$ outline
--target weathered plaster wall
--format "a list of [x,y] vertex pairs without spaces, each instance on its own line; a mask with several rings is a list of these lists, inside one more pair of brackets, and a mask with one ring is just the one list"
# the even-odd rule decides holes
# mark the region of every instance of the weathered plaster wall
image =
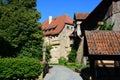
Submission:
[[120,29],[120,13],[115,13],[117,14],[114,14],[110,17],[107,19],[107,23],[110,25],[114,24],[113,27],[114,32],[115,31],[119,31]]
[[50,52],[52,53],[50,53],[52,57],[50,60],[51,63],[58,63],[58,59],[61,58],[63,58],[68,59],[68,55],[71,50],[70,43],[71,45],[71,42],[69,36],[73,33],[74,29],[75,28],[71,25],[66,24],[65,26],[58,36],[58,41],[59,39],[60,44],[56,45],[52,45],[53,49],[52,48]]
[[109,25],[110,25],[114,24],[113,29],[113,30],[117,31],[120,30],[120,0],[115,0],[117,1],[113,1],[106,14],[105,19]]

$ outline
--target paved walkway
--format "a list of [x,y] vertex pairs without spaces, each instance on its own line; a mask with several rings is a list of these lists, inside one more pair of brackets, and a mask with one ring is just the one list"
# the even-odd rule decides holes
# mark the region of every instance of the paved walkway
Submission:
[[49,73],[47,74],[46,75],[44,79],[45,80],[84,80],[80,77],[79,73],[77,73],[68,68],[67,68],[63,66],[54,66],[54,67],[50,69]]

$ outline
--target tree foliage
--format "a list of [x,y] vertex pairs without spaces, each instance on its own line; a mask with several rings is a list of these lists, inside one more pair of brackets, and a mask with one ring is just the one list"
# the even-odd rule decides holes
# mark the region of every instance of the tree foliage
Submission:
[[75,62],[76,57],[77,53],[77,52],[74,48],[73,46],[72,49],[69,55],[68,54],[69,62]]
[[77,51],[81,40],[80,39],[77,35],[74,39],[74,42],[71,47],[72,47],[70,52],[68,56],[69,60],[69,62],[75,62],[77,54]]
[[[40,19],[40,14],[36,9],[36,0],[0,0],[0,43],[5,42],[9,43],[9,48],[7,44],[3,45],[2,46],[3,50],[1,51],[4,55],[4,53],[8,54],[11,53],[15,53],[13,54],[14,56],[17,52],[17,56],[18,55],[22,57],[22,56],[35,57],[40,57],[42,52],[42,40],[43,34],[41,29],[41,25],[38,21],[39,17]],[[7,51],[7,52],[4,51],[8,50]],[[5,47],[7,46],[8,48]]]
[[46,59],[47,61],[51,58],[50,51],[52,48],[52,46],[51,45],[47,45],[46,48]]

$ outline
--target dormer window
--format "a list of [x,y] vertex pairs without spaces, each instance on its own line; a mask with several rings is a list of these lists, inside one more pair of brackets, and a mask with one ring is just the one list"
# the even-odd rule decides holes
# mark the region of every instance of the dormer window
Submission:
[[69,26],[67,26],[67,29],[69,29]]

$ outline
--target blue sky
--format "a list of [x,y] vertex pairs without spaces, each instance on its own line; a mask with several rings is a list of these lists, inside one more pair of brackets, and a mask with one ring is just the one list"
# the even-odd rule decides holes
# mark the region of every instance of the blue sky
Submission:
[[41,17],[40,22],[44,22],[43,21],[48,19],[49,16],[52,16],[54,18],[61,15],[66,14],[70,16],[72,19],[73,17],[75,12],[90,13],[92,10],[93,12],[93,9],[102,1],[100,0],[37,0],[37,10],[41,13]]

